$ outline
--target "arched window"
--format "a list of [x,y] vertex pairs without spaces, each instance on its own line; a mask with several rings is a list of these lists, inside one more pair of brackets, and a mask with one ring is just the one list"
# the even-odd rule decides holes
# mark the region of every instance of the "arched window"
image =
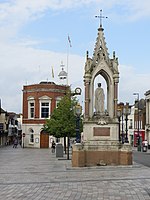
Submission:
[[28,142],[33,143],[34,143],[34,131],[31,127],[29,130],[29,136],[30,134],[29,139],[30,141]]

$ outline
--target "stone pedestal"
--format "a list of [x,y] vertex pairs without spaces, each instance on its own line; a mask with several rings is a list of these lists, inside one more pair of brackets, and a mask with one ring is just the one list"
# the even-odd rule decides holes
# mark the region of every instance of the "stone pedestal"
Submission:
[[97,146],[95,145],[88,145],[76,144],[73,146],[72,161],[72,166],[75,167],[97,166],[103,165],[132,165],[132,150],[130,145],[126,144],[122,145],[123,144],[102,145]]
[[[72,162],[72,166],[75,167],[95,166],[104,165],[132,165],[132,151],[131,147],[128,143],[126,144],[120,144],[118,140],[118,124],[115,120],[108,123],[106,119],[105,120],[100,119],[97,121],[92,121],[84,122],[84,127],[83,131],[84,139],[83,144],[75,144],[73,147]],[[99,124],[100,122],[104,122],[103,124]]]

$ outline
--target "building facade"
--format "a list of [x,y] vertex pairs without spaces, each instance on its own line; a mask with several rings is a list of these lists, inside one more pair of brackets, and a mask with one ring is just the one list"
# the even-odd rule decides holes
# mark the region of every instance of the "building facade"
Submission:
[[22,128],[22,114],[17,114],[13,112],[8,112],[7,116],[8,114],[8,138],[9,144],[12,144],[15,138],[17,138],[19,142],[21,140]]
[[145,138],[148,142],[148,146],[150,150],[150,90],[149,90],[145,93],[146,105],[146,118],[145,133]]
[[0,106],[0,146],[3,146],[7,144],[8,132],[8,116],[6,111],[4,111]]
[[29,85],[23,86],[23,109],[22,130],[22,143],[23,147],[40,148],[49,148],[51,145],[52,139],[48,134],[43,132],[42,130],[44,123],[45,125],[46,119],[50,118],[52,112],[53,112],[54,108],[56,108],[58,103],[61,99],[66,93],[68,88],[68,86],[62,85],[57,85],[53,82],[40,82],[39,84]]
[[9,145],[13,144],[14,137],[15,139],[16,137],[19,141],[19,138],[21,138],[22,128],[21,124],[22,124],[21,116],[22,116],[21,114],[17,114],[13,112],[9,112],[5,111],[1,108],[0,109],[0,146]]
[[140,99],[138,103],[138,101],[135,101],[134,112],[134,146],[137,146],[138,140],[139,137],[140,145],[140,146],[142,145],[142,141],[145,140],[145,132],[146,116],[146,112],[145,101],[144,99]]

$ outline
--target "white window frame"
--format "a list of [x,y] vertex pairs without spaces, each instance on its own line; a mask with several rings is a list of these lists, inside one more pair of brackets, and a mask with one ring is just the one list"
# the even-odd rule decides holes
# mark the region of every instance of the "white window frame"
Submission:
[[61,97],[57,97],[56,100],[56,109],[58,106],[59,101],[60,102],[62,98]]
[[[40,104],[39,108],[40,110],[39,111],[40,115],[40,119],[49,119],[50,118],[51,110],[51,98],[47,96],[43,96],[39,98],[39,104]],[[48,103],[49,105],[49,109],[48,118],[42,117],[42,112],[41,111],[42,107],[42,103]]]
[[[34,97],[28,97],[27,101],[28,99],[28,119],[34,119],[35,118],[35,102]],[[32,118],[31,116],[31,103],[33,103],[34,105],[34,113]]]
[[30,142],[31,144],[34,143],[34,134],[32,132],[30,135]]
[[34,131],[31,127],[29,130],[29,144],[33,144],[34,142]]

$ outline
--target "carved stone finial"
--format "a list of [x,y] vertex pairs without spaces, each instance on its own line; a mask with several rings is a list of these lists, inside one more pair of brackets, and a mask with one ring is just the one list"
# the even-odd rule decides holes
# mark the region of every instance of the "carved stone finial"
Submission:
[[87,50],[86,55],[86,59],[88,59],[89,53]]
[[115,59],[115,51],[113,51],[113,59]]

